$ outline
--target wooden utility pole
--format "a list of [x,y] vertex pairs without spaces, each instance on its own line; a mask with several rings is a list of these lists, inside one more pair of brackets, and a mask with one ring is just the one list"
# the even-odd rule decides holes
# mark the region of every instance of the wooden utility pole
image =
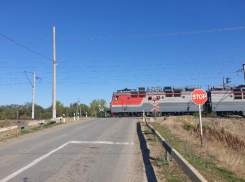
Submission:
[[56,116],[56,66],[57,64],[56,59],[56,55],[55,40],[55,27],[53,27],[53,103],[52,118],[54,118],[55,120]]
[[35,80],[36,76],[35,78],[35,72],[33,72],[33,83],[32,87],[33,85],[33,90],[32,103],[32,119],[34,119],[34,111],[35,107],[34,109],[35,101]]

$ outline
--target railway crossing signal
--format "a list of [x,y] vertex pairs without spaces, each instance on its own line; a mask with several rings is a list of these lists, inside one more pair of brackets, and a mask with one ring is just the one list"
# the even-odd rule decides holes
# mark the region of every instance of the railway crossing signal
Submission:
[[152,112],[156,110],[156,111],[160,112],[158,104],[160,103],[150,103],[153,107],[153,109],[149,111],[151,111]]
[[149,111],[153,112],[154,110],[155,120],[156,118],[156,111],[160,112],[160,110],[158,104],[160,103],[157,102],[156,104],[156,100],[159,100],[161,98],[158,96],[155,98],[150,97],[149,101],[150,100],[153,100],[155,102],[150,103],[153,107],[153,109]]
[[192,93],[191,95],[193,103],[194,102],[197,106],[198,104],[199,110],[199,120],[200,132],[201,146],[203,149],[203,136],[202,127],[201,112],[201,105],[203,105],[207,100],[207,94],[204,90],[200,89],[195,89]]

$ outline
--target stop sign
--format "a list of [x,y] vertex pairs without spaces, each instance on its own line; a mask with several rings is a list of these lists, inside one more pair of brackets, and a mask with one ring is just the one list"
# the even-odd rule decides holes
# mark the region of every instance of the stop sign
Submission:
[[198,105],[203,104],[207,101],[207,94],[204,90],[200,89],[195,89],[192,93],[191,95],[192,99],[193,102]]

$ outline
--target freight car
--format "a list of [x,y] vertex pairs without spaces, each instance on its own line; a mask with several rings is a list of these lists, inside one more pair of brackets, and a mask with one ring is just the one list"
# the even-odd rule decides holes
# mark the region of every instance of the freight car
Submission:
[[[177,87],[152,87],[151,89],[143,87],[139,87],[138,89],[123,89],[113,93],[112,100],[110,104],[112,116],[137,116],[141,115],[143,111],[147,113],[151,113],[155,110],[163,115],[175,115],[192,114],[198,111],[198,107],[193,103],[191,98],[191,94],[197,87],[187,87],[183,88]],[[236,87],[224,87],[218,86],[210,88],[207,92],[208,97],[208,101],[201,107],[203,111],[211,112],[215,112],[220,115],[237,114],[244,115],[245,107],[245,85],[241,85]]]

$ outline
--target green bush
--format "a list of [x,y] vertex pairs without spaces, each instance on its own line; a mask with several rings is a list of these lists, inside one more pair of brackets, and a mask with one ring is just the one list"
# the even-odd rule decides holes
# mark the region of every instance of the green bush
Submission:
[[6,119],[4,121],[0,121],[0,127],[6,127],[6,124],[7,126],[10,121]]
[[194,129],[194,125],[191,124],[187,122],[185,122],[183,126],[183,130],[184,129],[188,131],[192,129]]

